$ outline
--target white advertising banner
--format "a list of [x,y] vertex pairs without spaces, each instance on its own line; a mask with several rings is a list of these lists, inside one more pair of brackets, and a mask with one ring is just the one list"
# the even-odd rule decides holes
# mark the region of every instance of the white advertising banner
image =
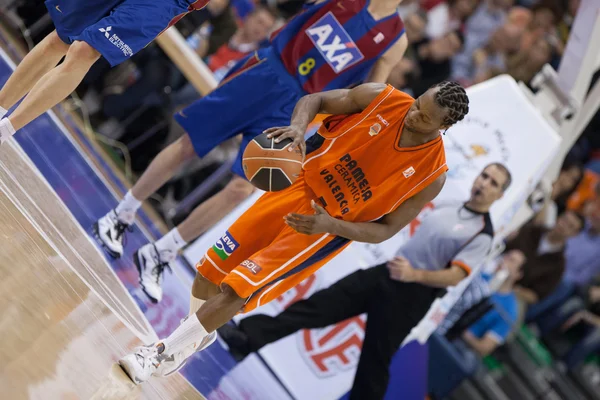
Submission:
[[[463,122],[449,130],[444,140],[449,169],[447,181],[443,190],[433,203],[426,206],[417,219],[391,239],[381,244],[352,243],[345,251],[300,285],[254,312],[276,315],[294,301],[307,297],[359,268],[364,268],[381,263],[394,256],[395,252],[418,228],[421,219],[438,205],[449,202],[463,201],[468,198],[473,180],[486,165],[492,162],[500,162],[506,165],[513,174],[513,183],[502,199],[495,204],[491,210],[493,223],[500,237],[508,233],[503,231],[560,147],[560,138],[531,105],[512,78],[501,76],[468,89],[470,112]],[[365,318],[361,316],[329,328],[301,331],[261,350],[261,355],[297,399],[338,399],[350,389],[364,334]],[[260,194],[255,194],[185,251],[184,256],[194,265],[225,231],[231,223],[249,207]]]

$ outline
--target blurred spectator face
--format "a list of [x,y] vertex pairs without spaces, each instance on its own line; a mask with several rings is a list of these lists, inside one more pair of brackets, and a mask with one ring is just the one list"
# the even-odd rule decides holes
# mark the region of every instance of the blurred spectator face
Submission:
[[246,37],[250,42],[260,42],[266,39],[268,35],[273,28],[276,22],[276,19],[270,12],[263,8],[260,8],[248,15],[241,29],[243,29]]
[[529,54],[529,64],[535,69],[539,69],[545,64],[550,61],[552,53],[552,49],[548,41],[543,38],[539,38],[534,44],[531,48]]
[[566,211],[558,217],[556,224],[552,231],[558,234],[563,238],[569,238],[577,235],[583,228],[583,221],[574,212],[570,211]]
[[514,281],[521,279],[522,275],[522,268],[526,260],[526,258],[523,252],[519,250],[511,250],[503,255],[501,263],[500,268],[507,270],[509,274],[510,279]]
[[553,13],[551,9],[547,8],[539,8],[534,11],[533,16],[532,22],[531,24],[533,29],[540,29],[546,32],[548,32],[552,30],[557,22]]
[[492,6],[493,7],[501,10],[508,11],[514,4],[514,0],[491,0],[490,2]]
[[504,192],[504,187],[507,182],[508,178],[504,171],[496,165],[490,165],[482,171],[482,173],[476,178],[471,191],[471,200],[472,202],[480,205],[491,206],[492,203],[501,198]]
[[590,204],[588,215],[588,219],[591,225],[593,230],[597,233],[600,233],[600,200],[596,198],[596,200],[591,202]]
[[580,0],[569,0],[568,3],[568,11],[569,15],[574,16],[576,15],[580,4]]
[[456,0],[452,6],[454,17],[461,21],[466,20],[474,11],[478,4],[478,0]]
[[450,32],[445,35],[437,39],[431,40],[429,48],[429,58],[436,61],[443,61],[451,58],[460,52],[463,44],[459,35],[455,32]]
[[412,14],[406,18],[405,22],[405,26],[407,37],[410,43],[418,42],[423,39],[425,35],[426,21],[422,16],[418,14]]
[[490,45],[495,51],[503,53],[512,53],[519,50],[523,30],[514,24],[506,23],[506,24],[497,29],[492,35],[490,39]]
[[560,196],[573,190],[582,177],[583,171],[578,165],[574,165],[569,168],[561,171],[557,179],[553,185],[552,197],[556,198]]
[[407,84],[407,75],[414,71],[416,67],[414,62],[411,59],[403,58],[392,70],[388,79],[388,83],[395,87],[399,89],[404,88]]

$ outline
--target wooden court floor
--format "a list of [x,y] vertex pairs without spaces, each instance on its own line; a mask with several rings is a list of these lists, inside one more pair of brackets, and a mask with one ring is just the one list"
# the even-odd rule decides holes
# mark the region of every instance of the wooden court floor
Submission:
[[152,378],[146,385],[134,386],[115,363],[123,355],[142,342],[148,343],[157,339],[150,326],[87,233],[83,230],[15,142],[11,141],[0,148],[0,398],[13,400],[22,399],[64,400],[85,399],[204,399],[179,373],[167,379]]

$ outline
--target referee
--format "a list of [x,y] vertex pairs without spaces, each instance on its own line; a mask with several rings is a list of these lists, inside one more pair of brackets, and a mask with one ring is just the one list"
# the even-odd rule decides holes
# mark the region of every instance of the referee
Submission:
[[392,357],[411,330],[423,317],[443,288],[455,285],[469,274],[471,270],[484,260],[492,245],[493,229],[489,213],[490,206],[501,197],[511,182],[511,175],[504,165],[495,163],[487,166],[476,179],[472,187],[470,199],[465,203],[443,206],[432,211],[422,222],[415,234],[398,252],[396,257],[388,262],[365,270],[359,270],[343,278],[328,288],[318,292],[307,299],[296,302],[277,316],[257,315],[243,319],[237,329],[230,324],[219,329],[219,334],[229,346],[231,351],[241,357],[302,329],[322,328],[364,313],[368,315],[362,351],[350,396],[350,400],[361,399],[382,399],[386,393],[389,377],[388,369]]

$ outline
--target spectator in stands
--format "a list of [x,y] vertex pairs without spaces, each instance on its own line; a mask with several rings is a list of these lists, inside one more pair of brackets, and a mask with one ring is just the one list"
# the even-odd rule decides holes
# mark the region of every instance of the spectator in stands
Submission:
[[403,58],[391,72],[387,82],[398,89],[402,89],[406,87],[409,81],[414,78],[417,68],[416,64],[412,60],[408,58]]
[[425,30],[427,22],[427,14],[421,11],[417,11],[417,12],[407,15],[405,19],[403,19],[407,36],[409,43],[416,43],[420,42],[424,39],[426,34]]
[[450,75],[451,71],[451,59],[462,49],[464,38],[460,32],[456,31],[451,31],[437,38],[431,39],[427,38],[413,45],[414,52],[418,63],[419,71],[419,78],[412,81],[409,85],[411,87],[414,96],[418,96],[425,92],[431,85],[438,81],[447,79]]
[[586,215],[586,209],[598,199],[600,199],[600,175],[593,171],[586,169],[583,173],[583,175],[573,193],[567,198],[566,207],[570,209],[583,214]]
[[565,261],[564,252],[567,240],[576,235],[583,229],[585,221],[583,217],[571,211],[567,211],[560,215],[554,227],[550,230],[539,225],[534,221],[529,222],[520,229],[518,236],[507,244],[507,249],[519,249],[525,254],[527,261],[523,269],[523,275],[516,284],[515,291],[524,309],[528,306],[537,302],[551,294],[558,286],[562,278],[565,267]]
[[505,23],[495,30],[491,35],[488,41],[483,46],[471,49],[471,57],[467,59],[463,53],[456,57],[453,64],[454,69],[453,74],[454,78],[466,84],[478,83],[504,72],[506,69],[507,58],[519,50],[522,29],[511,23]]
[[514,7],[509,15],[509,19],[526,29],[522,40],[521,46],[523,50],[528,50],[535,46],[539,39],[543,37],[548,38],[552,45],[558,45],[557,26],[562,19],[564,14],[562,7],[558,0],[542,0],[533,6],[531,10],[520,7]]
[[472,73],[469,73],[472,68],[473,60],[473,54],[476,50],[481,48],[488,44],[493,33],[503,26],[506,19],[507,11],[513,5],[513,0],[484,0],[470,17],[467,21],[465,28],[465,44],[463,50],[452,60],[452,68],[453,72],[452,76],[456,79],[473,79]]
[[512,330],[517,320],[518,309],[517,300],[514,290],[515,282],[519,280],[522,276],[522,269],[526,258],[520,250],[510,250],[504,254],[500,263],[498,269],[507,273],[507,277],[495,293],[491,295],[491,301],[494,307],[484,315],[467,330],[462,334],[462,340],[482,357],[489,355],[499,346],[503,344]]
[[566,262],[565,281],[579,287],[590,285],[596,276],[600,275],[600,202],[590,203],[590,208],[586,216],[586,225],[582,232],[568,241],[565,253]]
[[478,0],[448,0],[450,1],[440,2],[428,11],[427,16],[428,23],[426,29],[427,36],[431,39],[439,38],[450,32],[460,30],[463,24],[476,8],[478,4]]
[[[258,5],[248,15],[228,41],[223,44],[218,48],[209,53],[210,49],[209,32],[204,32],[196,48],[196,53],[202,57],[209,54],[204,60],[218,82],[221,80],[237,62],[254,51],[256,51],[267,38],[276,25],[278,16],[270,9],[264,6]],[[173,106],[175,107],[189,104],[201,96],[190,82],[183,87],[173,96]]]
[[583,166],[580,162],[567,159],[563,164],[557,180],[552,185],[551,199],[555,202],[558,212],[560,213],[567,209],[567,202],[569,198],[573,193],[584,177],[584,173]]
[[507,73],[511,75],[515,80],[523,82],[528,85],[533,78],[541,69],[545,64],[550,62],[554,49],[546,37],[540,37],[535,40],[534,44],[526,48],[521,47],[520,51],[506,60],[507,69]]
[[229,345],[230,349],[242,357],[301,329],[325,327],[364,313],[368,314],[365,337],[350,399],[381,399],[385,393],[389,377],[388,368],[394,354],[410,331],[423,317],[442,288],[454,286],[483,261],[491,249],[493,229],[488,211],[492,204],[501,197],[511,182],[510,172],[501,164],[494,163],[486,167],[476,179],[472,187],[470,199],[465,203],[446,205],[432,211],[422,220],[419,229],[400,249],[397,256],[388,262],[365,270],[359,270],[343,278],[328,288],[317,292],[307,299],[294,303],[278,316],[256,315],[243,319],[238,330],[227,324],[219,330],[220,335]]

